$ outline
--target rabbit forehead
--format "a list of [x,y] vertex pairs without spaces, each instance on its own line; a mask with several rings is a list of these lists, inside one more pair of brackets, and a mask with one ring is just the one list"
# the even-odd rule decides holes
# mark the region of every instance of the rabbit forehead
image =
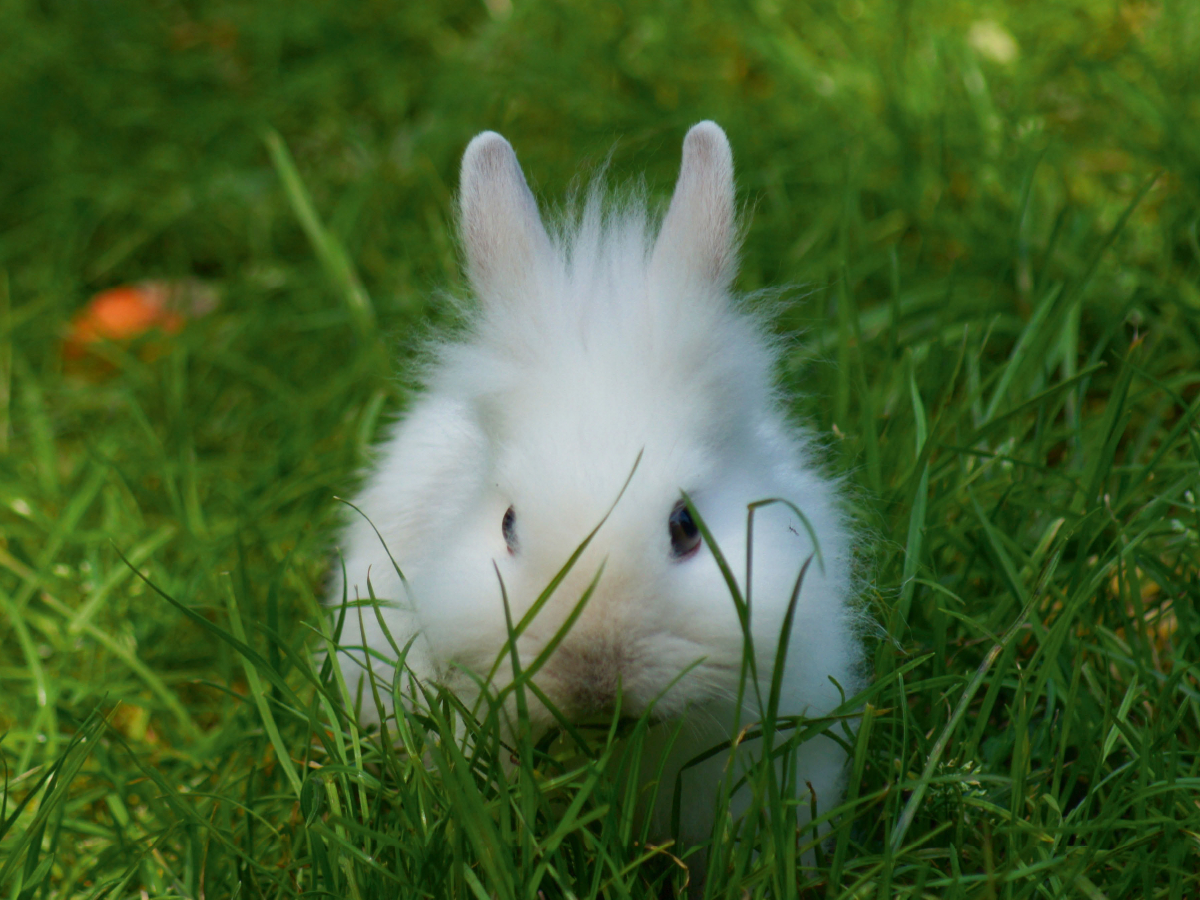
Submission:
[[626,452],[631,459],[642,448],[657,444],[718,442],[748,429],[763,412],[764,397],[771,397],[770,356],[749,338],[747,324],[734,316],[720,328],[700,312],[694,321],[677,323],[674,328],[640,322],[609,320],[588,308],[574,308],[553,311],[571,322],[554,328],[528,322],[520,340],[511,335],[479,349],[491,358],[488,366],[475,366],[474,373],[487,373],[473,384],[481,418],[502,443],[523,443],[530,435],[547,434],[585,456]]
[[681,491],[702,492],[716,477],[729,478],[739,456],[735,451],[755,432],[753,406],[728,392],[728,382],[712,385],[721,375],[719,364],[680,378],[678,368],[644,356],[613,364],[611,355],[583,352],[557,365],[538,367],[523,377],[515,372],[506,391],[483,398],[481,418],[493,449],[495,485],[525,520],[544,514],[562,522],[574,519],[571,538],[578,541],[597,524],[627,486],[612,516],[613,524],[626,518],[666,535],[665,520]]
[[701,445],[647,435],[641,442],[626,431],[618,433],[587,427],[573,433],[577,420],[529,433],[528,438],[497,455],[496,475],[497,487],[522,515],[545,515],[576,520],[586,531],[595,526],[611,507],[613,522],[636,521],[652,513],[656,526],[680,496],[680,490],[695,491],[710,480],[714,465],[713,454]]

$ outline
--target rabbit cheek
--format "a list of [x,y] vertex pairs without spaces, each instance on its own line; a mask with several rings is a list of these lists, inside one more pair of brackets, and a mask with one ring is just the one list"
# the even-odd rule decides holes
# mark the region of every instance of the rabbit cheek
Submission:
[[486,674],[502,645],[506,631],[504,610],[492,561],[449,555],[412,585],[417,604],[419,622],[435,656],[447,670],[460,666]]

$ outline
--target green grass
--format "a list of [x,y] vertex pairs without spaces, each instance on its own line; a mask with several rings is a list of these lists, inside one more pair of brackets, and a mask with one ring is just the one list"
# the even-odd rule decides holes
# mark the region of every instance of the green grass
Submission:
[[[868,644],[875,675],[853,749],[850,790],[814,869],[795,870],[794,809],[760,790],[767,815],[725,827],[710,857],[710,896],[1191,898],[1200,895],[1200,611],[1200,8],[1189,2],[968,3],[951,0],[719,3],[509,4],[54,3],[0,3],[0,833],[0,895],[7,897],[660,897],[684,883],[675,848],[647,847],[619,770],[635,764],[639,734],[592,736],[590,757],[569,739],[507,759],[491,719],[464,725],[451,697],[436,697],[428,717],[403,716],[383,743],[352,727],[335,677],[310,661],[332,634],[318,607],[339,506],[366,448],[410,394],[401,364],[422,333],[450,319],[436,292],[462,289],[450,219],[458,158],[473,133],[495,127],[511,139],[539,196],[562,199],[580,168],[644,177],[652,197],[667,198],[687,125],[714,117],[731,135],[749,224],[740,289],[784,286],[776,327],[794,337],[783,374],[800,414],[825,433],[873,539],[862,548],[871,611],[888,635]],[[105,363],[77,371],[60,354],[67,321],[95,290],[153,277],[201,277],[221,291],[221,307],[173,337],[105,348]],[[1020,53],[990,50],[984,20],[1002,25]],[[467,748],[430,735],[475,729]]]

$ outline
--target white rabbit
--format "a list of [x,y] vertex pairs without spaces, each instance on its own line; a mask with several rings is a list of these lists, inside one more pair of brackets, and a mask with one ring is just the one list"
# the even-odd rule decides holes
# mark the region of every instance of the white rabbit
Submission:
[[[745,640],[728,586],[680,496],[686,490],[745,591],[747,507],[755,501],[781,497],[802,511],[818,541],[823,566],[811,563],[796,605],[779,714],[819,716],[831,710],[859,686],[851,540],[835,482],[821,473],[807,439],[788,425],[773,378],[773,341],[731,298],[737,239],[731,147],[721,128],[704,121],[687,132],[675,195],[656,235],[642,202],[615,203],[592,190],[580,214],[547,232],[511,145],[493,131],[475,136],[462,159],[459,214],[467,273],[478,304],[465,337],[438,345],[421,394],[381,450],[341,544],[350,600],[368,598],[367,573],[392,637],[402,647],[415,637],[406,662],[417,677],[472,692],[465,669],[486,677],[507,644],[501,580],[516,624],[588,534],[603,523],[569,574],[516,642],[524,669],[559,631],[603,563],[596,591],[534,681],[564,715],[583,719],[610,709],[620,690],[622,712],[639,716],[651,703],[657,719],[685,718],[653,816],[665,832],[675,774],[682,763],[731,736]],[[775,503],[754,512],[751,628],[761,680],[768,679],[797,574],[815,549],[808,528],[787,504]],[[796,784],[811,783],[823,809],[839,802],[845,754],[834,740],[820,735],[800,748]],[[724,760],[719,756],[684,773],[682,818],[685,840],[707,837]],[[359,607],[374,671],[386,687],[393,672],[378,660],[395,656],[371,609]],[[352,690],[363,674],[358,617],[349,615],[342,640]],[[745,726],[760,717],[751,687],[739,721]],[[494,685],[511,682],[511,666],[504,655]],[[380,715],[367,688],[362,693],[367,717]],[[530,710],[536,728],[551,722],[541,707]],[[343,585],[337,576],[330,602],[341,602]],[[397,577],[388,550],[409,584]]]

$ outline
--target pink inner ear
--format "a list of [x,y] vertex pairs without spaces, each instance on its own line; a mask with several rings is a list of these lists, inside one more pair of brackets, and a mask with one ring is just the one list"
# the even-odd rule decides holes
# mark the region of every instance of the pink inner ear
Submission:
[[655,248],[652,267],[657,272],[702,276],[709,281],[723,286],[731,278],[734,240],[734,193],[732,152],[724,132],[714,122],[706,121],[692,127],[684,140],[683,156],[679,178]]
[[464,154],[460,185],[460,228],[466,251],[468,275],[476,291],[484,302],[500,298],[513,298],[526,291],[540,257],[550,245],[534,199],[511,145],[496,132],[484,132],[473,139]]

